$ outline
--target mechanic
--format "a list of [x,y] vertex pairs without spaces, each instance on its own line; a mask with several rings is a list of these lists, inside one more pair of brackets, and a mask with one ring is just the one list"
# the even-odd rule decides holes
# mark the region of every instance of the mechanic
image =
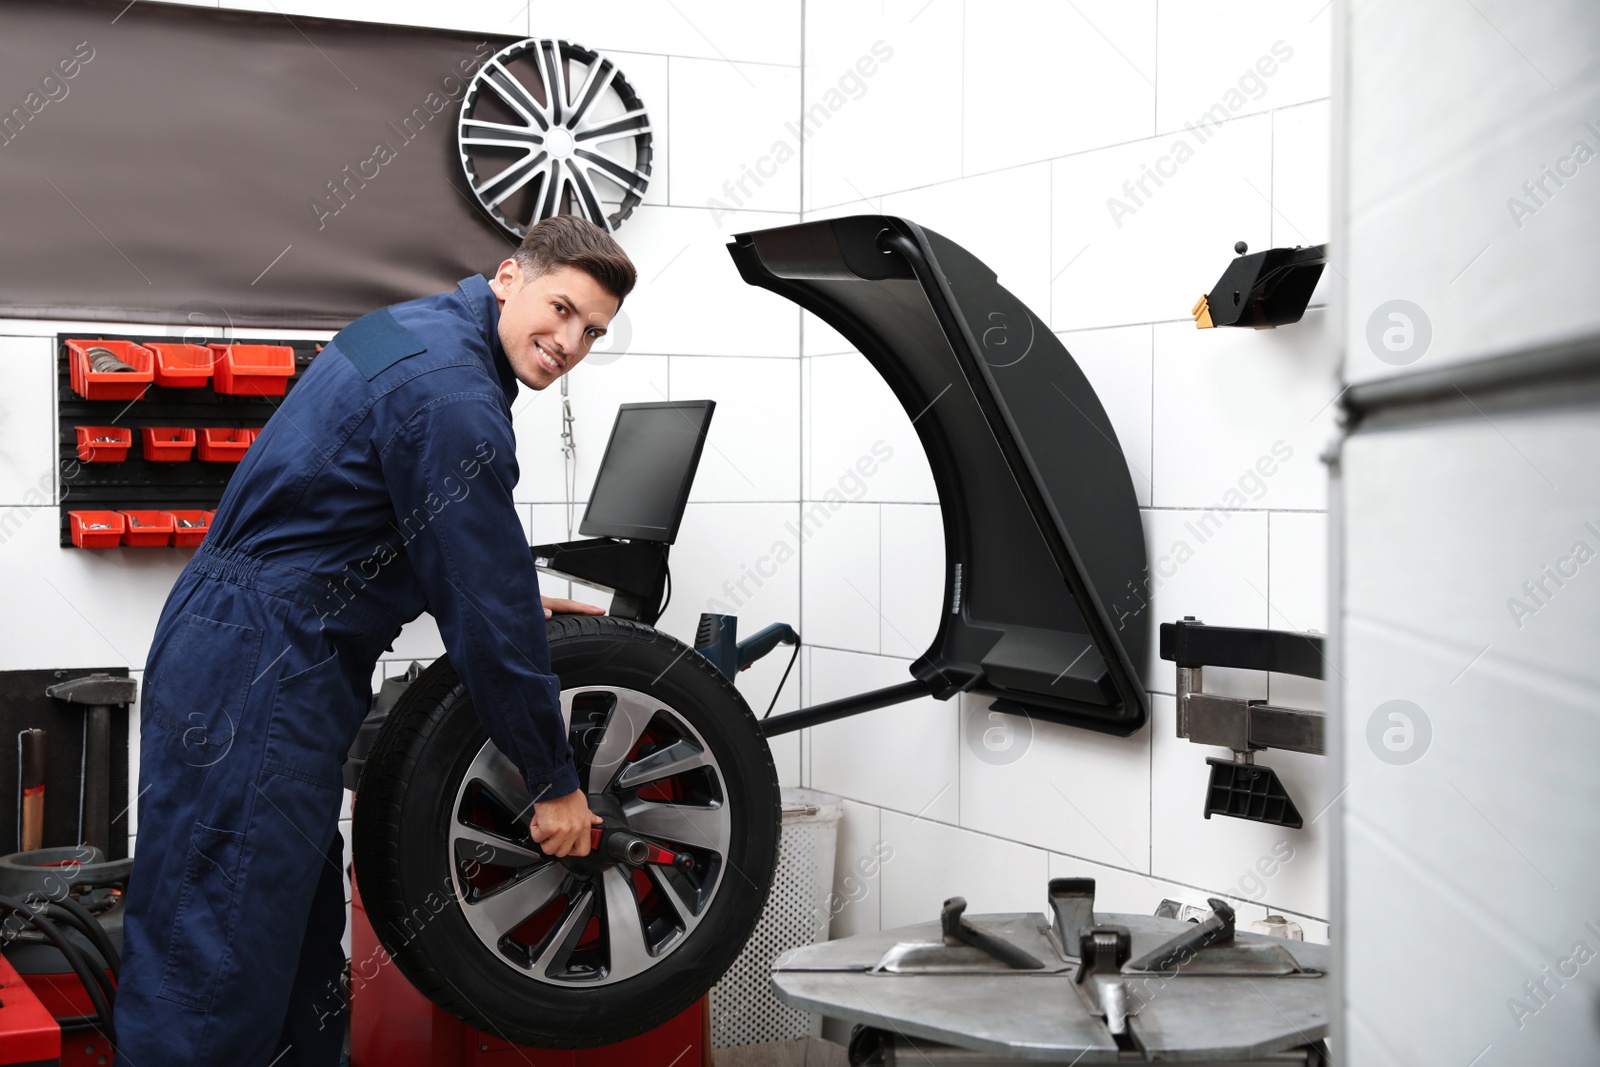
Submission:
[[344,907],[341,765],[369,706],[374,667],[406,622],[429,610],[490,737],[522,772],[532,796],[531,835],[552,856],[585,855],[594,822],[572,762],[543,625],[552,612],[602,612],[569,600],[543,598],[512,492],[519,478],[511,416],[519,382],[540,391],[579,364],[637,280],[633,264],[607,233],[582,219],[562,215],[537,224],[490,280],[469,276],[454,291],[373,311],[338,332],[291,390],[230,479],[207,537],[173,587],[155,632],[144,677],[137,855],[126,904],[124,965],[115,1014],[119,1062],[132,1067],[338,1065],[345,1028],[317,1002],[342,974]]

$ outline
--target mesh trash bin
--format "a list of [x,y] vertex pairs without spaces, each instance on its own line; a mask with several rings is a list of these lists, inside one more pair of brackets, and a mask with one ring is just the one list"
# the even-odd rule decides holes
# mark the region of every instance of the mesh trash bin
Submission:
[[711,992],[711,1044],[719,1049],[821,1035],[822,1017],[781,1004],[772,991],[771,972],[773,960],[787,950],[827,940],[830,915],[828,899],[832,887],[838,828],[843,808],[839,797],[806,789],[786,788],[782,791],[782,828],[777,865],[766,907],[743,952]]

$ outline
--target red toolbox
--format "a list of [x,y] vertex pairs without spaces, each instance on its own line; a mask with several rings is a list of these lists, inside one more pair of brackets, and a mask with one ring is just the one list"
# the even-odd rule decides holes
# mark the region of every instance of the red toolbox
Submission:
[[174,525],[173,544],[178,547],[193,547],[201,544],[208,531],[215,512],[207,510],[173,510],[168,513],[172,517]]
[[184,343],[151,343],[146,346],[154,353],[154,382],[158,385],[171,388],[196,388],[205,386],[212,377],[214,356],[209,347]]
[[69,511],[70,534],[73,544],[81,548],[112,548],[120,545],[126,526],[124,518],[118,511]]
[[134,547],[164,547],[171,542],[175,527],[175,520],[171,514],[163,510],[125,510],[120,512],[125,521],[125,526],[122,543]]
[[[69,354],[70,380],[73,391],[88,400],[131,400],[139,398],[154,380],[154,354],[147,348],[129,341],[73,339],[65,341]],[[130,370],[95,370],[96,362],[106,363],[108,356],[134,369]]]
[[156,462],[182,462],[190,459],[196,446],[197,438],[195,429],[178,427],[141,427],[143,459]]
[[238,463],[256,437],[257,429],[204,428],[199,431],[199,459],[208,462]]
[[294,348],[287,346],[267,345],[211,344],[210,348],[215,355],[213,388],[217,393],[229,395],[281,396],[285,394],[288,380],[295,372]]
[[122,462],[126,460],[132,441],[132,432],[130,428],[110,426],[75,426],[78,459],[85,462],[96,463]]

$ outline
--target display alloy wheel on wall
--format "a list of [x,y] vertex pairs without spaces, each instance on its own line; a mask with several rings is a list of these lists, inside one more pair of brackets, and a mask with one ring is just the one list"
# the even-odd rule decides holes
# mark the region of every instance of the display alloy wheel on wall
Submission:
[[762,912],[773,874],[780,829],[779,789],[770,751],[738,690],[706,660],[666,634],[627,619],[560,615],[547,623],[552,668],[562,681],[562,703],[582,787],[607,825],[643,839],[679,860],[631,866],[602,855],[554,860],[540,852],[527,833],[533,801],[515,768],[487,737],[461,680],[445,658],[423,672],[396,704],[366,760],[354,813],[353,837],[356,877],[367,913],[382,944],[413,985],[442,1007],[477,1029],[522,1044],[548,1048],[590,1047],[627,1039],[669,1020],[704,995],[734,961]]
[[617,228],[642,200],[651,175],[652,137],[649,117],[640,98],[612,60],[573,42],[534,38],[508,46],[489,59],[475,75],[463,99],[457,138],[461,161],[473,193],[485,210],[507,231],[521,239],[533,223],[558,214],[577,214],[609,231]]

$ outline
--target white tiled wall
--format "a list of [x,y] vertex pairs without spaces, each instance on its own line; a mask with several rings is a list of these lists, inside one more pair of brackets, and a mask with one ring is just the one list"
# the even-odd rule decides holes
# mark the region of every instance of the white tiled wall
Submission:
[[[807,0],[804,107],[823,100],[847,66],[881,39],[893,54],[806,142],[803,207],[806,220],[876,212],[905,216],[970,248],[1052,328],[1087,373],[1113,423],[1145,523],[1156,622],[1193,615],[1213,624],[1326,630],[1326,471],[1320,457],[1336,431],[1337,350],[1320,294],[1302,323],[1274,331],[1196,330],[1188,313],[1246,240],[1253,251],[1329,238],[1329,17],[1321,0],[1086,3]],[[1279,910],[1326,938],[1327,870],[1325,760],[1271,752],[1260,759],[1280,772],[1309,824],[1299,832],[1201,815],[1207,756],[1227,755],[1175,737],[1174,669],[1153,651],[1141,669],[1154,701],[1151,725],[1124,739],[993,714],[986,700],[922,701],[810,729],[806,784],[848,797],[835,894],[847,900],[847,867],[887,843],[896,853],[834,921],[837,934],[933,918],[946,896],[964,894],[976,911],[1043,907],[1047,875],[1093,874],[1106,909],[1150,912],[1164,896],[1202,905],[1207,895],[1231,895],[1249,920]],[[875,439],[893,447],[893,459],[803,547],[801,577],[802,628],[811,649],[805,699],[809,703],[900,681],[933,637],[942,589],[942,537],[932,479],[907,415],[863,357],[809,314],[801,322],[804,502],[816,501]],[[1266,675],[1210,669],[1207,690],[1266,699]],[[1269,695],[1292,705],[1322,707],[1322,683],[1275,675]],[[1214,511],[1233,489],[1244,506]]]
[[[1318,456],[1332,434],[1337,360],[1323,311],[1281,331],[1194,331],[1188,310],[1231,260],[1233,244],[1313,244],[1328,238],[1328,21],[1319,0],[1177,3],[791,0],[754,7],[725,0],[375,4],[350,0],[283,11],[571,38],[614,53],[655,114],[657,170],[647,200],[617,234],[641,270],[612,350],[569,378],[577,450],[573,499],[580,518],[618,403],[708,396],[720,403],[673,559],[674,596],[662,628],[688,639],[702,610],[736,610],[744,634],[777,620],[796,624],[809,646],[777,699],[778,711],[899,682],[933,636],[942,592],[942,531],[931,473],[909,418],[865,359],[837,334],[779,297],[741,283],[723,246],[737,232],[866,211],[902,214],[973,249],[1062,339],[1092,381],[1113,422],[1144,519],[1158,622],[1192,614],[1217,624],[1325,629],[1325,475]],[[1322,938],[1327,906],[1324,821],[1290,832],[1199,816],[1206,749],[1173,738],[1172,666],[1153,657],[1141,666],[1154,699],[1152,724],[1125,740],[1035,723],[1020,759],[997,763],[986,745],[1017,742],[981,701],[918,701],[778,739],[773,746],[782,779],[843,795],[836,934],[930,919],[945,896],[965,894],[976,911],[1042,907],[1047,876],[1093,873],[1105,908],[1148,912],[1164,896],[1198,903],[1217,893],[1289,913]],[[153,620],[181,559],[58,550],[53,507],[30,513],[26,492],[53,469],[51,323],[0,322],[0,584],[31,611],[0,617],[0,667],[33,667],[86,660],[142,665]],[[559,390],[518,399],[519,502],[534,542],[569,536]],[[1323,761],[1271,756],[1308,818],[1326,802]],[[758,714],[772,698],[788,654],[781,648],[738,680]],[[440,653],[439,634],[425,618],[405,631],[383,671]],[[1209,670],[1208,689],[1266,698],[1267,678]],[[1272,697],[1317,706],[1319,685],[1274,678]],[[1295,855],[1258,886],[1248,873],[1283,840]],[[604,603],[606,595],[552,581],[546,592]],[[1249,497],[1243,509],[1206,514],[1234,487]],[[865,875],[861,860],[893,850]]]

